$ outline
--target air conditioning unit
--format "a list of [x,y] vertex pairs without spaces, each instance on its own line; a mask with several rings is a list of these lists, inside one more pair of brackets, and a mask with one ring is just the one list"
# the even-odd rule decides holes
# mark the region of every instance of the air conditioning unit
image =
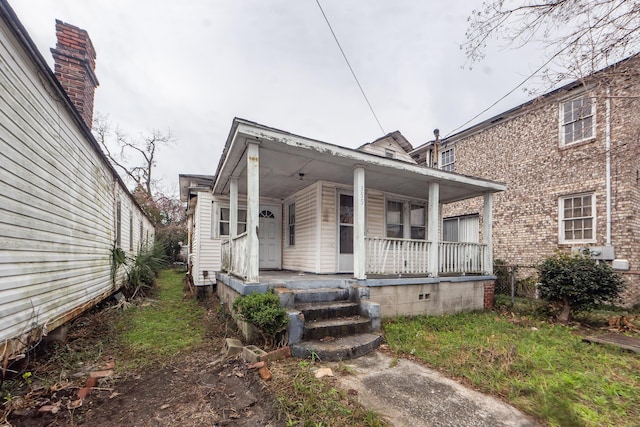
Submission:
[[572,247],[572,253],[584,253],[585,249],[590,251],[592,258],[599,260],[604,260],[611,261],[615,259],[615,252],[613,246],[591,246],[587,247]]

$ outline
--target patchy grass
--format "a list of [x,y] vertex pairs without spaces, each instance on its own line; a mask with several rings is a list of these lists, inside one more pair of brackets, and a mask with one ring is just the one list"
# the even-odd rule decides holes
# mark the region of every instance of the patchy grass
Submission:
[[270,387],[274,392],[277,400],[280,417],[290,426],[320,427],[325,426],[360,426],[381,427],[389,425],[380,415],[359,405],[355,397],[337,387],[335,378],[325,377],[316,380],[313,367],[316,363],[305,360],[301,361],[291,359],[270,367],[274,372],[274,380]]
[[204,329],[203,319],[205,310],[203,306],[193,299],[183,299],[183,275],[171,270],[163,270],[160,274],[157,281],[156,299],[125,311],[117,325],[120,346],[133,366],[146,366],[153,362],[161,362],[169,359],[178,354],[195,348],[203,343]]
[[428,365],[471,384],[479,390],[497,395],[527,413],[535,416],[551,425],[601,426],[606,425],[626,426],[635,425],[640,417],[640,358],[637,354],[624,351],[611,346],[597,346],[581,342],[581,331],[578,327],[552,324],[528,316],[502,315],[494,313],[465,313],[437,317],[425,316],[410,318],[398,318],[386,321],[383,326],[388,343],[394,351],[412,355]]

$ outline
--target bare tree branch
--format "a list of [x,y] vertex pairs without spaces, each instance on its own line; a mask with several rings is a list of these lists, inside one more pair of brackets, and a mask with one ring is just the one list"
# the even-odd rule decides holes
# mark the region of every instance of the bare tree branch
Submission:
[[549,64],[540,70],[543,79],[549,86],[567,78],[580,79],[640,51],[640,2],[629,0],[488,0],[483,3],[481,8],[472,12],[466,34],[467,41],[460,47],[467,53],[467,67],[484,59],[488,43],[493,39],[505,41],[508,47],[517,48],[533,42],[540,43],[547,55],[542,62]]

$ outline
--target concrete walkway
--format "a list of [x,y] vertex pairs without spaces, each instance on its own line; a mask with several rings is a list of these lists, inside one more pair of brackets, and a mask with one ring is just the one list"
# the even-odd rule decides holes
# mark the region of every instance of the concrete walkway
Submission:
[[345,375],[340,377],[341,385],[346,389],[353,389],[357,391],[359,400],[364,406],[381,414],[394,426],[431,427],[456,426],[492,427],[509,426],[527,427],[539,425],[531,418],[526,416],[513,407],[497,399],[469,389],[435,371],[413,362],[399,358],[396,365],[392,363],[394,359],[376,350],[367,355],[344,363],[354,370],[355,375]]

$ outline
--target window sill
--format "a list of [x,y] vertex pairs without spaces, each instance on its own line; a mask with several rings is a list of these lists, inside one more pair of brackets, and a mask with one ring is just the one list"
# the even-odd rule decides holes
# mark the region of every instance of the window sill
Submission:
[[559,150],[562,151],[582,146],[587,145],[596,141],[597,137],[591,137],[591,138],[578,141],[567,144],[560,144],[559,146]]

